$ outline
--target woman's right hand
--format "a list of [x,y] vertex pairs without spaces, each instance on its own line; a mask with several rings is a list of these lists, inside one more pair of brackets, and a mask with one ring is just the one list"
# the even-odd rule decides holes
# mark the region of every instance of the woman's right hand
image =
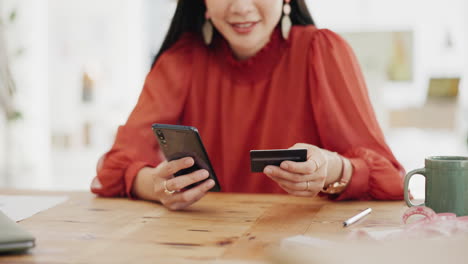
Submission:
[[[209,175],[209,171],[202,169],[183,176],[174,177],[175,173],[183,169],[193,166],[194,162],[193,158],[188,157],[171,161],[165,161],[159,164],[156,168],[146,167],[142,168],[137,174],[133,188],[133,194],[141,199],[148,200],[157,201],[161,203],[170,210],[179,210],[184,209],[201,199],[215,184],[212,178],[195,187],[182,191],[181,190],[194,183],[207,179]],[[176,191],[171,193],[168,191]]]

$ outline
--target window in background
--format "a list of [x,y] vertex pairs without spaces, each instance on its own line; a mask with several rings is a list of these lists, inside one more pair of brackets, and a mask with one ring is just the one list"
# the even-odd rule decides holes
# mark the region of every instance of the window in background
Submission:
[[[0,158],[7,156],[11,159],[12,179],[8,186],[24,188],[65,189],[87,189],[95,171],[96,161],[112,144],[118,125],[124,123],[136,101],[153,58],[166,32],[177,0],[81,0],[2,0],[3,7],[16,7],[18,12],[15,25],[8,33],[8,45],[24,45],[24,54],[10,65],[17,87],[15,102],[24,117],[12,127],[11,152],[1,150]],[[466,42],[468,38],[468,2],[464,0],[393,0],[316,0],[308,1],[312,14],[320,27],[328,27],[335,31],[359,34],[384,33],[391,39],[380,43],[383,39],[356,44],[350,41],[360,57],[375,53],[374,48],[390,47],[374,58],[362,62],[372,101],[390,145],[407,170],[422,166],[425,155],[440,154],[466,154],[468,111],[467,92],[464,84],[468,54]],[[392,111],[425,105],[431,78],[454,78],[461,78],[459,89],[459,107],[454,130],[430,130],[412,125],[408,127],[393,127],[388,119]],[[391,36],[390,32],[402,32],[402,37]],[[413,192],[418,197],[422,192]]]

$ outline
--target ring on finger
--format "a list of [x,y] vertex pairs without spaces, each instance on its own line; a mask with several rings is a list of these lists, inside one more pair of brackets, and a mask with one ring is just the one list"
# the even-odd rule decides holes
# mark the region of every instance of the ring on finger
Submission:
[[169,195],[171,195],[177,191],[175,190],[169,190],[167,187],[167,181],[166,179],[163,183],[164,187],[164,192]]

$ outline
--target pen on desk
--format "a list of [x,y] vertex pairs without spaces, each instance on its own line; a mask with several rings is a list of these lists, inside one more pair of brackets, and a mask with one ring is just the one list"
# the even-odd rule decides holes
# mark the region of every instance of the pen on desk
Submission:
[[352,217],[343,222],[343,226],[346,227],[356,222],[361,219],[367,215],[371,213],[372,209],[371,208],[367,208],[367,209]]

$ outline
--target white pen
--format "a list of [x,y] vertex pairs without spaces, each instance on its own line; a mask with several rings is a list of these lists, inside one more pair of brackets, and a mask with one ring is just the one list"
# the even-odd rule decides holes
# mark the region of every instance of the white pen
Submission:
[[343,226],[346,227],[356,222],[361,219],[367,215],[371,213],[372,209],[370,208],[368,208],[358,214],[350,218],[343,222]]

